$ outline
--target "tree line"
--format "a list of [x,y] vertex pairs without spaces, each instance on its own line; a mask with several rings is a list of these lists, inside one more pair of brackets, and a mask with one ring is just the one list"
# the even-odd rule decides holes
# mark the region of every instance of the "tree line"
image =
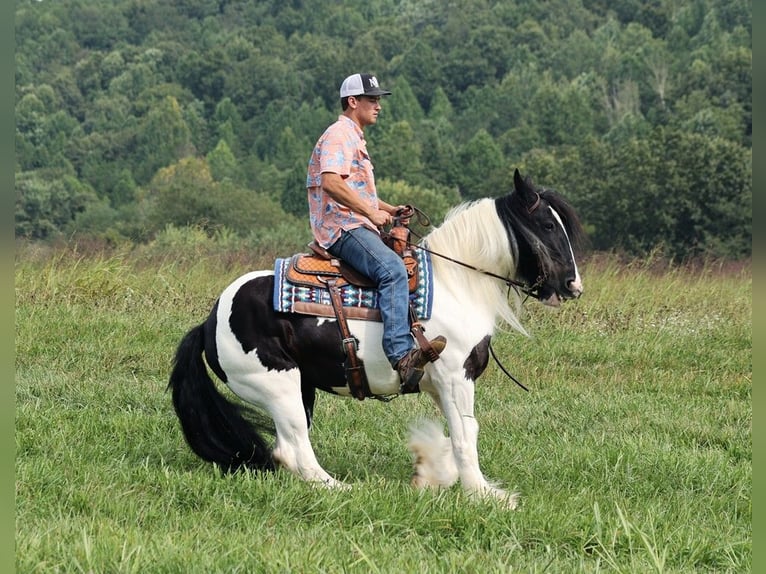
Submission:
[[438,220],[455,203],[508,192],[514,168],[565,195],[576,207],[588,229],[592,248],[642,255],[659,248],[674,258],[709,256],[740,258],[752,254],[752,49],[751,4],[746,0],[554,0],[537,2],[473,0],[370,0],[339,3],[310,0],[19,0],[15,11],[16,71],[16,237],[42,240],[75,235],[97,236],[112,241],[148,242],[170,227],[192,226],[244,238],[280,230],[307,229],[305,181],[307,159],[318,136],[339,114],[338,87],[344,77],[358,71],[372,71],[394,94],[386,98],[379,122],[366,132],[381,192],[388,200],[412,202]]

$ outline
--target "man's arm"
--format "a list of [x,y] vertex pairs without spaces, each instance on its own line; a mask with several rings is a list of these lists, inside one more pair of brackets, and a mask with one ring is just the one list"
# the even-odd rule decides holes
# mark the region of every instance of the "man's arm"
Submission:
[[391,223],[393,215],[397,209],[384,202],[379,201],[380,210],[371,210],[367,204],[359,199],[358,195],[346,184],[344,180],[339,174],[328,172],[324,172],[321,176],[321,183],[323,191],[327,193],[332,199],[354,211],[363,215],[369,219],[374,225],[380,227]]

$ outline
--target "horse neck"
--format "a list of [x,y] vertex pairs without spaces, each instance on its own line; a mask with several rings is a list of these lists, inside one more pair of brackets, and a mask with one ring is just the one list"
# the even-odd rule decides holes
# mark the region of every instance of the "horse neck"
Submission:
[[504,282],[476,270],[486,271],[504,277],[514,277],[516,271],[512,248],[508,235],[497,214],[493,199],[485,199],[459,206],[447,215],[444,223],[425,237],[426,246],[435,253],[444,255],[474,268],[470,268],[437,256],[432,257],[436,282],[439,286],[452,292],[458,300],[465,301],[465,305],[484,306],[486,311],[521,332],[526,333],[516,317],[516,313],[520,306],[520,298],[512,292],[509,300],[508,287]]
[[442,251],[451,257],[471,266],[504,276],[515,273],[515,264],[512,247],[504,227],[497,214],[493,199],[483,199],[475,202],[463,204],[452,210],[447,216],[443,224],[431,232],[425,239],[430,248],[437,252]]

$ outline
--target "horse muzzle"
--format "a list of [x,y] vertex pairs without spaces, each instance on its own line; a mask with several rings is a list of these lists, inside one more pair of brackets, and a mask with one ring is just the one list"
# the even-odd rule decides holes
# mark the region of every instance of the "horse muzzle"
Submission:
[[575,280],[571,280],[566,283],[566,287],[560,290],[552,288],[545,288],[541,289],[539,299],[544,305],[552,307],[559,307],[563,301],[579,298],[583,292],[581,280],[577,279]]
[[578,278],[574,280],[567,282],[567,289],[569,293],[566,297],[567,298],[575,299],[580,297],[583,292],[583,286],[581,280],[578,275]]

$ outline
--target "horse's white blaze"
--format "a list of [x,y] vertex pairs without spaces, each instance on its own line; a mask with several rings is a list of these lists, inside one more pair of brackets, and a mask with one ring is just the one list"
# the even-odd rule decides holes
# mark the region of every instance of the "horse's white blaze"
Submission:
[[564,224],[559,215],[553,207],[549,207],[554,217],[561,227],[564,234],[567,239],[571,259],[574,265],[575,274],[575,278],[568,286],[576,298],[579,297],[583,291],[582,281],[574,254],[569,237]]

